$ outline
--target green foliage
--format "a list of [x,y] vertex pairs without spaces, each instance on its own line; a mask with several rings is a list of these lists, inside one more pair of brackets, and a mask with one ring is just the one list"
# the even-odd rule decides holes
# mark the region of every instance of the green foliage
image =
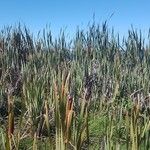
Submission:
[[121,41],[119,35],[115,35],[114,30],[110,30],[106,22],[100,26],[94,23],[88,27],[88,31],[77,30],[75,37],[72,38],[72,41],[66,41],[65,32],[61,33],[60,37],[54,40],[48,28],[44,29],[42,35],[34,37],[26,27],[5,27],[0,33],[0,119],[1,123],[0,130],[0,146],[4,149],[54,149],[58,150],[62,149],[73,149],[77,150],[84,149],[137,149],[149,150],[150,146],[150,123],[149,119],[150,113],[150,100],[149,96],[150,90],[150,74],[149,70],[150,64],[150,49],[148,43],[144,43],[144,39],[141,32],[133,29],[129,30],[127,38]]

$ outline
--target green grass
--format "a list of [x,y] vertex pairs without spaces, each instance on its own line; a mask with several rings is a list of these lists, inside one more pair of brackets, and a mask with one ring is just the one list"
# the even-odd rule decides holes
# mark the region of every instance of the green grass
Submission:
[[33,149],[80,150],[84,149],[95,150],[100,149],[113,150],[120,150],[124,149],[133,150],[146,150],[150,149],[150,100],[149,96],[150,90],[150,74],[149,70],[150,64],[150,47],[149,43],[144,43],[144,39],[141,32],[133,29],[128,31],[128,37],[121,41],[114,31],[108,28],[107,22],[99,26],[95,23],[89,26],[87,31],[77,30],[76,34],[69,43],[65,38],[65,33],[63,33],[55,40],[48,29],[44,29],[42,34],[35,38],[26,27],[8,27],[1,30],[0,35],[0,119],[1,123],[0,128],[0,147],[7,150]]

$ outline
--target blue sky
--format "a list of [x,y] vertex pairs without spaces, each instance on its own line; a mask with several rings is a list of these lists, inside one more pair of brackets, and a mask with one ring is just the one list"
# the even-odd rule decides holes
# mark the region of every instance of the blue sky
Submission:
[[66,32],[72,35],[75,31],[78,24],[82,28],[86,28],[90,20],[91,22],[94,14],[95,14],[95,21],[100,24],[104,21],[109,18],[112,13],[114,13],[113,17],[109,21],[109,27],[114,27],[116,32],[120,32],[122,34],[126,34],[128,30],[131,26],[132,23],[135,28],[142,29],[144,33],[149,30],[150,24],[150,0],[1,0],[0,6],[0,28],[5,25],[13,25],[19,22],[24,23],[32,30],[30,31],[36,32],[43,28],[48,24],[49,24],[54,35],[58,35],[60,31],[60,28],[66,28]]

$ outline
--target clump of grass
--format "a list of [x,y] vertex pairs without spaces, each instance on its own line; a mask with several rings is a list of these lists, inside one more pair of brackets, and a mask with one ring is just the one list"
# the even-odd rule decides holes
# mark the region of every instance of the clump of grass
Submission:
[[149,70],[150,62],[150,52],[149,45],[144,43],[141,31],[137,31],[132,28],[128,33],[128,37],[121,42],[119,35],[115,35],[114,29],[110,30],[106,22],[101,25],[91,24],[86,31],[78,29],[75,36],[71,42],[66,42],[65,35],[63,32],[58,39],[54,40],[51,33],[48,28],[43,30],[43,36],[34,37],[27,28],[20,25],[17,27],[5,27],[0,33],[0,119],[1,123],[0,130],[0,138],[1,136],[0,146],[4,149],[19,149],[23,148],[42,149],[81,149],[146,149],[150,149],[150,126],[149,115],[150,111],[149,84],[149,80],[150,74]]

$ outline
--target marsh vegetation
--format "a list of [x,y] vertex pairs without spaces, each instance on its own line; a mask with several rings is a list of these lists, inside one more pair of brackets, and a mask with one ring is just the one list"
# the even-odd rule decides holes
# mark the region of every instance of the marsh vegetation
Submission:
[[145,37],[148,42],[144,43],[145,42],[141,32],[133,29],[128,31],[128,36],[124,39],[120,39],[118,34],[115,34],[114,30],[109,29],[106,22],[101,25],[94,23],[89,26],[87,31],[78,29],[71,41],[66,40],[65,34],[62,32],[59,38],[54,39],[49,29],[44,29],[39,36],[33,37],[32,33],[25,27],[19,25],[16,27],[4,27],[0,33],[0,127],[0,149],[13,150],[11,149],[20,150],[36,149],[77,150],[83,149],[96,150],[120,150],[125,149],[130,150],[149,150],[150,148],[150,61],[150,53],[149,36]]

